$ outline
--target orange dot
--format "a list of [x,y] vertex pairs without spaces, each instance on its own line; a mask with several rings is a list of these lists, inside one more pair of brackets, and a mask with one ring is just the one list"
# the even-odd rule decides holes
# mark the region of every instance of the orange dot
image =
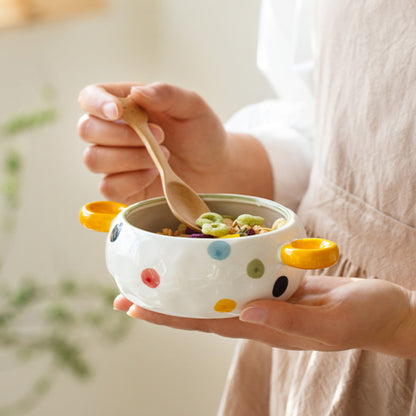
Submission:
[[215,304],[214,309],[214,310],[218,312],[225,313],[233,311],[236,307],[236,305],[237,305],[235,301],[230,299],[221,299]]

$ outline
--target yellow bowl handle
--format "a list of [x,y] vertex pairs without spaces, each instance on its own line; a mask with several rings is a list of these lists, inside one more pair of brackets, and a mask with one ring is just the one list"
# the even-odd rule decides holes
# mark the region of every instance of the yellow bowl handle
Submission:
[[128,206],[126,205],[111,201],[98,201],[96,202],[92,202],[87,204],[82,207],[79,214],[79,218],[82,225],[89,229],[102,232],[109,232],[112,220],[125,208]]
[[328,240],[317,238],[306,238],[292,241],[292,242],[283,246],[280,251],[281,262],[286,265],[302,269],[319,269],[329,267],[337,262],[339,257],[339,250],[337,245],[333,242]]

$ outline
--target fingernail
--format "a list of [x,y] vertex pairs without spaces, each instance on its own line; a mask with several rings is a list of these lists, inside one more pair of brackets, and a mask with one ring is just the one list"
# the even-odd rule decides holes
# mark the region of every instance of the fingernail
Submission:
[[134,304],[133,305],[132,304],[126,314],[131,317],[135,318],[135,317],[134,313],[136,308]]
[[119,115],[118,108],[116,104],[114,103],[107,103],[103,105],[102,109],[103,113],[107,118],[111,120],[115,120],[118,119]]
[[125,298],[120,294],[118,295],[117,295],[113,302],[113,310],[118,311],[123,311],[123,310],[116,307],[115,305],[119,299]]
[[151,86],[142,86],[138,87],[132,87],[131,92],[133,93],[135,92],[140,94],[148,98],[152,98],[156,96],[157,92],[155,88]]
[[241,321],[248,322],[257,323],[261,323],[264,321],[266,314],[265,310],[257,307],[252,307],[242,311],[239,318]]
[[149,128],[153,134],[156,139],[158,143],[162,143],[164,140],[164,133],[163,129],[159,126],[158,125],[149,123]]
[[160,147],[163,153],[167,160],[168,158],[169,160],[170,155],[170,151],[164,146],[163,145],[161,146]]

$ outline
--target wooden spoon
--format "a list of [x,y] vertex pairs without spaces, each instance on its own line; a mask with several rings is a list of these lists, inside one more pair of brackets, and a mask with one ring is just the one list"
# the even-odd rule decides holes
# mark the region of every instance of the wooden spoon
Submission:
[[160,174],[164,193],[169,207],[175,217],[189,227],[195,230],[200,230],[195,221],[201,214],[211,211],[198,194],[181,179],[173,171],[150,130],[147,123],[148,119],[147,113],[143,109],[139,107],[131,97],[120,98],[123,105],[123,113],[122,118],[139,136],[145,145],[147,150],[152,158]]

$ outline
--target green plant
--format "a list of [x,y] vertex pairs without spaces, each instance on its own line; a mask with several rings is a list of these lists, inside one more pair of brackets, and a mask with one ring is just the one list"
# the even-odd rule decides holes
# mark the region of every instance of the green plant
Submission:
[[[119,341],[126,335],[129,321],[113,311],[111,305],[117,292],[113,286],[90,283],[88,278],[65,274],[57,278],[55,284],[45,284],[41,275],[23,276],[12,287],[3,279],[0,259],[0,349],[13,357],[21,366],[42,358],[47,364],[43,372],[34,379],[29,391],[23,391],[16,400],[7,404],[7,395],[3,395],[0,404],[0,416],[15,416],[23,414],[35,406],[48,392],[59,374],[66,372],[80,380],[87,380],[92,374],[92,368],[86,356],[86,350],[91,344],[106,341]],[[14,142],[20,133],[46,127],[57,119],[57,109],[49,97],[46,107],[27,112],[16,114],[4,122],[0,129],[0,143],[5,149],[2,162],[3,172],[1,179],[0,194],[2,201],[0,214],[1,224],[0,240],[8,238],[15,228],[24,166],[22,153]]]
[[9,232],[13,231],[15,225],[16,211],[19,205],[19,193],[22,180],[22,173],[24,165],[22,155],[15,141],[21,133],[42,127],[56,120],[58,114],[56,106],[54,104],[55,92],[52,87],[48,86],[44,88],[43,95],[46,102],[41,108],[29,110],[19,111],[4,121],[0,127],[0,144],[3,148],[2,173],[0,183],[0,194],[2,201],[1,211],[2,215],[2,222],[0,231],[5,232]]

